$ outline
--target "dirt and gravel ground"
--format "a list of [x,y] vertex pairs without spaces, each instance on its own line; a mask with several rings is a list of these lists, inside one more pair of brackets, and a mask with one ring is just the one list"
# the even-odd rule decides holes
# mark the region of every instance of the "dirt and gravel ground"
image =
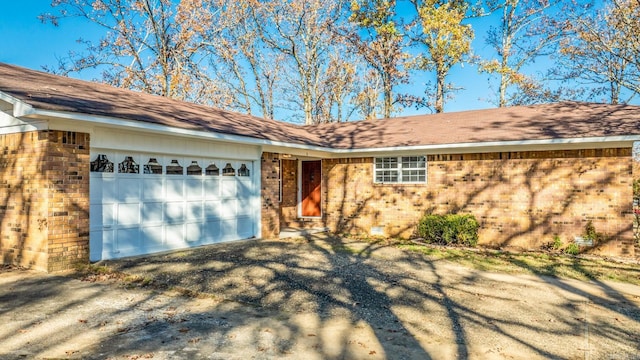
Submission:
[[[497,274],[469,269],[442,261],[435,261],[379,243],[315,235],[307,239],[263,240],[229,243],[147,257],[104,262],[107,267],[132,276],[128,279],[99,276],[78,278],[72,274],[52,275],[9,268],[0,271],[0,359],[46,358],[121,359],[341,359],[640,359],[640,286],[605,282],[585,282],[533,276]],[[183,293],[200,294],[189,298]]]

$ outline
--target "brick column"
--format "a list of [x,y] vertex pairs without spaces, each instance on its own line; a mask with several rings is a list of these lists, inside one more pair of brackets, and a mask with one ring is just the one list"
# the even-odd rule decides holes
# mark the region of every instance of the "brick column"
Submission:
[[34,132],[0,135],[0,225],[0,263],[17,265],[44,271],[56,271],[70,269],[77,261],[88,262],[89,248],[89,135],[71,132],[51,131],[34,131]]
[[48,226],[49,230],[48,243],[48,264],[47,269],[49,272],[70,269],[76,262],[89,263],[89,219],[90,173],[89,134],[57,131],[45,133],[49,138],[44,169],[48,190]]
[[262,153],[261,166],[261,215],[262,238],[278,238],[280,231],[280,178],[280,165],[279,154],[269,153]]

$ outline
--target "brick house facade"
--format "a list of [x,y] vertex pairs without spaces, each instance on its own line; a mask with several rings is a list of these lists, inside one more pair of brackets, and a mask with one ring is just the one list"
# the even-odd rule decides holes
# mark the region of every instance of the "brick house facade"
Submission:
[[480,221],[480,244],[493,247],[512,247],[522,249],[538,249],[558,236],[567,244],[582,234],[588,221],[592,221],[596,229],[608,237],[609,241],[597,245],[598,251],[605,254],[623,256],[634,256],[632,197],[632,170],[631,149],[578,150],[496,153],[427,156],[427,180],[425,184],[373,184],[372,158],[325,160],[323,164],[325,186],[323,188],[326,225],[334,232],[370,234],[372,229],[377,228],[385,236],[408,238],[414,235],[418,220],[425,214],[471,213]]
[[[640,111],[637,107],[578,103],[566,103],[394,119],[305,127],[267,120],[0,64],[0,201],[0,261],[50,271],[69,269],[77,262],[87,262],[97,233],[99,246],[119,243],[140,244],[139,251],[162,249],[165,243],[186,247],[203,245],[201,238],[209,237],[210,243],[256,237],[275,238],[285,228],[325,228],[339,234],[364,234],[406,238],[413,236],[419,218],[427,213],[471,213],[480,221],[480,245],[521,249],[538,249],[558,236],[567,244],[582,235],[588,221],[606,238],[591,251],[613,256],[640,257],[638,242],[634,235],[634,214],[640,207],[640,194],[634,194],[634,181],[640,179],[640,164],[635,158],[634,144],[640,143]],[[164,156],[164,162],[195,166],[197,176],[182,169],[178,178],[165,171],[158,178],[142,167]],[[114,161],[115,170],[105,175],[93,172],[90,165],[99,155]],[[312,194],[318,202],[316,211],[307,214],[301,205]],[[117,163],[131,160],[136,174],[120,173]],[[228,167],[235,177],[243,166],[245,178],[217,177]],[[212,221],[231,209],[239,217]],[[159,236],[156,248],[142,246],[155,234]],[[149,185],[158,184],[159,193],[148,194]],[[93,184],[112,186],[112,190],[92,189]],[[113,251],[96,253],[124,256],[129,253]],[[248,232],[240,226],[255,226]],[[399,175],[411,181],[398,181]]]
[[[322,202],[323,214],[321,219],[302,219],[297,215],[296,182],[298,169],[295,160],[282,160],[282,201],[278,204],[272,203],[270,216],[263,216],[271,220],[278,218],[281,227],[305,228],[324,226],[334,233],[370,235],[374,232],[385,236],[407,238],[414,236],[417,223],[424,214],[471,213],[480,221],[480,244],[484,246],[531,250],[540,249],[558,236],[565,244],[584,234],[586,224],[591,221],[598,232],[604,235],[606,240],[594,246],[590,251],[611,256],[635,257],[639,256],[638,243],[634,238],[633,179],[638,177],[636,162],[631,158],[632,148],[507,152],[472,154],[447,154],[427,156],[427,181],[423,184],[374,184],[373,179],[373,157],[322,160]],[[277,194],[279,182],[271,182],[270,194]],[[278,154],[264,154],[272,160]],[[264,182],[263,192],[270,187]]]

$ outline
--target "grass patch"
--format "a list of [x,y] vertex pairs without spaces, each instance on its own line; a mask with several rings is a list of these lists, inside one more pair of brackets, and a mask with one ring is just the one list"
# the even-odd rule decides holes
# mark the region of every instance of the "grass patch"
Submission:
[[517,274],[528,274],[585,280],[603,280],[623,282],[632,284],[640,285],[640,265],[636,264],[624,263],[598,258],[590,258],[570,256],[558,254],[536,253],[513,253],[494,250],[474,250],[449,248],[411,244],[400,244],[396,246],[405,250],[422,254],[436,260],[445,260],[479,270]]
[[75,268],[76,272],[75,274],[80,280],[94,282],[99,281],[116,280],[128,287],[151,287],[154,282],[150,277],[145,277],[136,275],[132,275],[116,271],[106,266],[91,264],[78,264]]

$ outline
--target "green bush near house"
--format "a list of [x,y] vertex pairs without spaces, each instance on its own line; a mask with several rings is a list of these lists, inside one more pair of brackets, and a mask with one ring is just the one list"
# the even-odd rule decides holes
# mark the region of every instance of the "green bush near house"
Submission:
[[431,243],[447,245],[455,245],[476,246],[478,241],[478,234],[479,224],[474,216],[469,214],[451,214],[443,215],[427,214],[419,221],[417,232],[426,242]]
[[580,252],[580,248],[577,244],[573,243],[570,243],[564,250],[565,253],[571,255],[578,255]]
[[584,238],[587,239],[592,240],[595,245],[605,239],[604,238],[603,234],[597,232],[593,223],[590,219],[586,224],[585,229]]

